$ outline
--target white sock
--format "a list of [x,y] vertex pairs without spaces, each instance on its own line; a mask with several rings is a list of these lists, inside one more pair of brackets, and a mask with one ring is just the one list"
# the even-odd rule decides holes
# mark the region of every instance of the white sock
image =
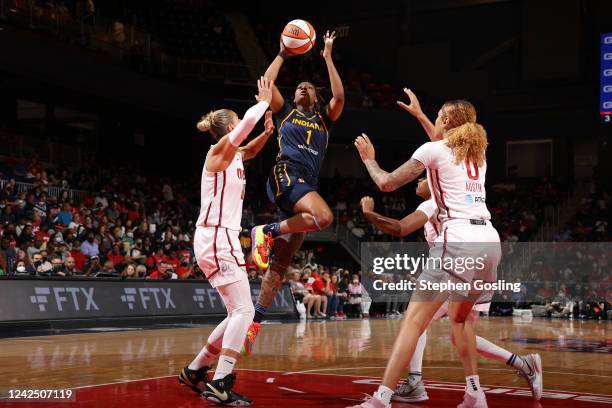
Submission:
[[481,387],[480,388],[479,376],[477,375],[466,376],[466,392],[471,394],[484,392],[483,391]]
[[218,355],[209,351],[205,345],[201,350],[195,358],[189,365],[188,368],[191,370],[197,370],[205,366],[209,366],[216,357]]
[[236,364],[237,359],[226,355],[221,355],[218,361],[215,373],[213,379],[214,380],[223,378],[232,372],[235,364]]
[[507,359],[505,363],[509,366],[514,368],[518,370],[523,370],[525,363],[522,357],[515,354],[511,354],[511,356]]
[[381,401],[386,405],[390,405],[391,398],[393,394],[393,390],[383,385],[380,385],[378,389],[374,394],[375,398]]
[[422,367],[423,357],[427,339],[427,333],[428,332],[424,331],[419,338],[413,355],[410,361],[409,366],[409,379],[410,381],[412,376],[412,382],[417,382],[421,380],[422,372]]
[[483,338],[476,335],[476,347],[478,352],[484,357],[488,359],[504,363],[508,363],[510,359],[513,355],[510,351],[506,350]]

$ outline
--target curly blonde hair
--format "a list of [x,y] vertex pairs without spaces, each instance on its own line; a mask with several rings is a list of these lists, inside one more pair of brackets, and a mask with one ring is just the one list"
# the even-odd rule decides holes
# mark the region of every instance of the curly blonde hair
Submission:
[[229,133],[228,128],[236,115],[234,111],[227,109],[219,109],[221,110],[212,111],[202,117],[197,124],[198,130],[202,132],[210,132],[213,137],[217,140],[228,133]]
[[446,102],[442,108],[442,115],[443,119],[449,118],[448,124],[449,130],[447,130],[444,137],[447,145],[451,148],[455,157],[455,165],[465,161],[475,163],[479,166],[483,165],[486,159],[486,151],[488,144],[486,129],[476,122],[476,111],[473,105],[469,102],[465,100],[455,100]]

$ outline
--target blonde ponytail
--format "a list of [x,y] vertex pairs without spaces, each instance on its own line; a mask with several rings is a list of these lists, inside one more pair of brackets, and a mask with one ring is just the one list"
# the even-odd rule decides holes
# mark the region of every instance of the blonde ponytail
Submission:
[[214,115],[214,111],[212,111],[207,114],[203,116],[199,122],[197,124],[197,129],[201,132],[209,132],[212,126],[212,120]]
[[456,165],[466,160],[479,166],[483,165],[486,159],[486,149],[488,145],[487,135],[486,131],[482,125],[476,123],[476,111],[473,105],[469,102],[465,100],[453,100],[445,103],[442,108],[443,117],[448,120],[448,129],[444,136],[447,146],[452,149]]
[[487,135],[484,127],[477,123],[473,122],[468,122],[451,129],[445,135],[446,144],[452,149],[455,159],[455,164],[459,164],[467,159],[470,163],[475,163],[479,166],[483,165],[486,159],[486,149],[488,145]]
[[226,109],[219,109],[221,110],[212,111],[202,117],[197,124],[197,129],[202,132],[210,132],[213,137],[218,140],[229,132],[228,128],[236,115],[232,110]]

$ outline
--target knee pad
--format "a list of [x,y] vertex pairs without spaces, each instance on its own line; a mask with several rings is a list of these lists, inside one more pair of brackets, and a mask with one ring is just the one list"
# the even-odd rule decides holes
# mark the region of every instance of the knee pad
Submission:
[[232,315],[238,315],[238,314],[247,318],[247,320],[252,321],[254,317],[255,313],[255,309],[252,303],[253,302],[248,302],[247,304],[243,305],[232,311]]
[[222,348],[232,350],[236,352],[240,352],[245,336],[250,325],[253,320],[255,314],[255,310],[251,301],[247,304],[241,305],[233,310],[230,317],[222,339]]

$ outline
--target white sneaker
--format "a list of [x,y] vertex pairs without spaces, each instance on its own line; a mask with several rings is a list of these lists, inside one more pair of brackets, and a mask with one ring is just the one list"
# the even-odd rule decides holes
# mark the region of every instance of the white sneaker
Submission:
[[543,387],[543,374],[541,358],[539,354],[531,354],[523,356],[519,356],[524,362],[523,368],[517,371],[517,375],[526,379],[531,389],[533,398],[535,400],[540,400],[542,395]]
[[459,408],[488,408],[486,397],[483,391],[477,393],[465,393],[464,395],[463,402],[456,407]]
[[363,402],[361,404],[352,406],[345,408],[391,408],[391,404],[386,405],[385,403],[379,400],[373,396],[367,395]]
[[420,402],[428,400],[429,398],[427,393],[423,382],[421,381],[414,382],[406,381],[398,386],[394,392],[392,397],[392,401],[403,402]]

